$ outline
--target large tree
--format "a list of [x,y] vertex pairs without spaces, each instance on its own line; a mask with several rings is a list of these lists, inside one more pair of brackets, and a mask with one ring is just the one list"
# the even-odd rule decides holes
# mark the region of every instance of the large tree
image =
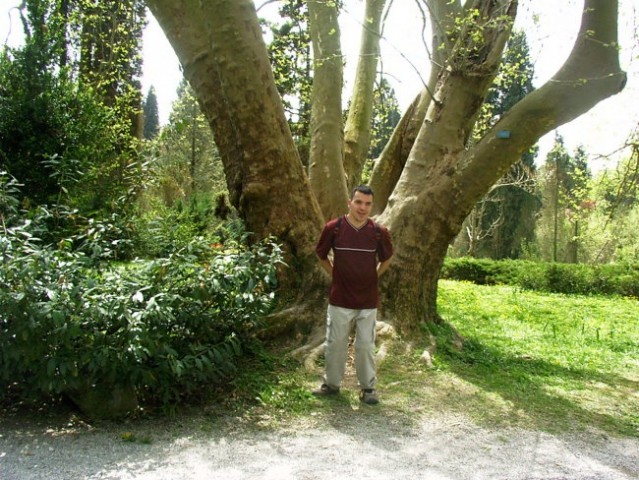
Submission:
[[[438,321],[436,305],[438,276],[448,247],[475,203],[542,135],[573,119],[623,88],[626,78],[618,65],[617,0],[585,0],[580,31],[566,63],[551,80],[513,106],[481,139],[470,146],[469,138],[487,91],[497,71],[518,8],[516,0],[426,0],[433,30],[432,65],[429,81],[404,116],[376,166],[372,181],[376,186],[376,202],[381,211],[378,220],[391,229],[397,251],[383,286],[384,317],[407,333],[425,322]],[[168,37],[212,127],[223,160],[231,199],[252,231],[259,237],[275,234],[285,245],[290,256],[288,280],[294,279],[299,292],[316,291],[320,279],[312,250],[324,218],[299,159],[275,85],[253,0],[148,0],[148,4]],[[323,88],[332,79],[333,96],[340,96],[342,76],[335,68],[323,68],[340,53],[334,17],[336,2],[309,1],[311,30],[316,58],[314,82]],[[313,104],[313,135],[333,131],[333,138],[317,139],[333,149],[324,157],[312,156],[311,176],[323,176],[322,188],[329,182],[346,205],[345,183],[350,173],[348,164],[335,165],[334,152],[343,147],[342,130],[335,127],[334,107]],[[372,28],[362,34],[378,35]],[[374,81],[367,76],[358,81]]]

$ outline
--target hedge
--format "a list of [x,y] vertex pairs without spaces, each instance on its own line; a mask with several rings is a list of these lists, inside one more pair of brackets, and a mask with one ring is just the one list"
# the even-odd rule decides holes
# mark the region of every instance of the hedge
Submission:
[[574,264],[539,262],[516,260],[495,260],[464,257],[460,258],[446,258],[440,278],[467,281],[485,285],[501,284],[514,285],[527,289],[558,293],[593,295],[617,295],[633,297],[639,297],[639,264]]

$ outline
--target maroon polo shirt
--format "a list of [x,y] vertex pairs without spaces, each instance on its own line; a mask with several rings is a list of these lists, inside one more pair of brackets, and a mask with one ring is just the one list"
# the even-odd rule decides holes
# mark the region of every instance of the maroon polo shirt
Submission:
[[337,233],[338,219],[334,219],[326,223],[316,247],[316,254],[320,259],[325,260],[332,248],[333,252],[333,271],[328,303],[335,306],[353,309],[370,309],[378,307],[379,299],[377,268],[378,263],[388,260],[393,254],[390,232],[384,227],[370,220],[360,228],[353,227],[346,215],[341,217]]

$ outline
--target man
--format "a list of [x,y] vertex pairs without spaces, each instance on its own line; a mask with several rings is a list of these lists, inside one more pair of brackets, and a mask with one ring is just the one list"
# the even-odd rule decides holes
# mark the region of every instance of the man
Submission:
[[[388,268],[393,251],[389,231],[369,218],[373,203],[373,193],[369,186],[361,185],[354,189],[348,202],[348,213],[325,224],[316,248],[316,253],[322,266],[331,277],[325,346],[325,360],[326,364],[324,382],[313,394],[318,396],[337,395],[346,369],[349,336],[352,325],[356,324],[355,363],[360,390],[360,400],[368,404],[378,404],[378,397],[374,388],[376,382],[375,351],[375,325],[379,300],[378,279]],[[332,261],[329,257],[330,250],[334,253]]]

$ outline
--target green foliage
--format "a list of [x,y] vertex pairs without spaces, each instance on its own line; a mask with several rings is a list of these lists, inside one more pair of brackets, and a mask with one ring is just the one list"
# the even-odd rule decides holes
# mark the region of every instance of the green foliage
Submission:
[[276,86],[282,98],[286,114],[291,131],[300,152],[303,163],[307,164],[310,145],[310,126],[312,78],[311,42],[308,24],[308,12],[305,1],[298,0],[287,0],[282,2],[279,11],[279,15],[283,22],[279,24],[266,22],[273,40],[268,45],[268,51]]
[[599,264],[595,265],[550,263],[515,260],[493,260],[465,257],[463,258],[447,258],[441,272],[441,278],[468,281],[478,284],[505,284],[518,286],[527,289],[558,293],[593,295],[620,295],[639,298],[639,265],[623,263],[615,264]]
[[384,148],[390,139],[394,130],[401,118],[401,114],[395,92],[386,79],[382,78],[374,91],[373,110],[373,116],[371,126],[371,143],[368,158],[373,161],[380,156]]
[[143,138],[147,140],[153,140],[159,133],[160,129],[158,103],[154,88],[151,87],[144,102],[143,109],[144,128],[143,129]]
[[182,249],[196,236],[207,238],[210,243],[219,243],[227,236],[228,224],[225,229],[221,219],[215,217],[215,212],[209,196],[197,195],[186,201],[178,201],[171,207],[167,207],[162,204],[156,204],[136,220],[137,241],[140,247],[139,255],[146,258],[150,258],[166,256]]
[[171,208],[176,202],[189,202],[192,197],[208,196],[214,198],[227,192],[223,166],[216,147],[211,129],[199,106],[192,90],[184,80],[178,90],[178,98],[172,107],[168,125],[163,128],[160,135],[152,142],[147,142],[144,156],[148,159],[149,169],[149,177],[142,201],[143,210],[153,209],[158,201]]
[[56,200],[63,189],[71,187],[68,176],[55,170],[56,163],[67,165],[75,162],[76,170],[89,171],[98,159],[103,160],[113,157],[113,138],[108,135],[113,118],[105,108],[99,106],[91,95],[84,92],[76,91],[74,84],[63,76],[55,76],[47,72],[37,73],[32,70],[29,46],[15,53],[13,59],[6,53],[0,60],[0,82],[3,86],[0,96],[0,164],[25,185],[24,194],[37,204]]
[[521,275],[535,265],[533,262],[529,262],[509,260],[504,260],[500,261],[487,259],[479,259],[472,257],[462,257],[460,258],[447,258],[441,272],[441,278],[462,281],[469,281],[480,285],[489,284],[518,284]]
[[[522,242],[530,242],[534,237],[535,216],[540,207],[540,201],[534,193],[536,170],[534,162],[538,150],[534,148],[521,157],[476,205],[465,221],[463,227],[454,244],[454,252],[458,255],[485,256],[492,258],[519,258],[522,253]],[[477,142],[493,127],[511,107],[535,89],[532,84],[534,73],[525,34],[514,31],[510,38],[497,74],[488,92],[472,135],[472,142]]]
[[72,23],[80,27],[75,34],[78,42],[79,58],[78,62],[79,74],[82,83],[90,85],[101,100],[118,112],[121,120],[129,122],[131,136],[139,136],[137,121],[141,104],[140,78],[142,67],[141,47],[143,29],[146,23],[146,12],[143,0],[122,0],[118,2],[96,2],[92,0],[81,0],[76,3]]
[[[87,213],[110,208],[129,194],[137,165],[133,134],[134,118],[139,105],[130,105],[135,96],[135,85],[121,83],[107,102],[95,86],[86,83],[79,73],[80,44],[78,26],[81,22],[83,5],[39,0],[29,0],[22,5],[25,44],[21,48],[3,50],[0,59],[0,167],[8,171],[24,185],[22,192],[32,204],[58,203],[61,194],[65,195],[65,202]],[[82,183],[73,184],[67,174],[72,164],[74,172],[82,172]],[[111,38],[113,48],[122,53],[126,49]],[[57,172],[56,167],[66,168],[65,173]],[[100,71],[92,72],[97,79]]]
[[483,12],[476,8],[465,8],[463,16],[457,16],[454,21],[455,23],[454,30],[446,33],[454,41],[455,46],[449,60],[450,66],[454,71],[463,74],[469,74],[469,69],[474,65],[481,63],[489,52],[485,47],[486,43],[485,37],[495,30],[499,31],[510,27],[512,20],[508,15],[489,17]]
[[[616,433],[635,436],[639,434],[638,399],[633,393],[636,389],[636,366],[639,361],[639,310],[635,299],[571,296],[560,294],[540,294],[506,286],[490,287],[458,282],[443,281],[439,290],[439,311],[449,324],[434,328],[440,347],[435,366],[454,375],[457,388],[466,383],[469,397],[458,402],[466,414],[469,408],[491,425],[495,422],[535,422],[536,426],[556,431],[590,426]],[[453,347],[450,325],[465,338],[462,350]]]
[[90,254],[71,248],[81,239],[71,238],[56,246],[43,244],[33,233],[46,229],[36,218],[21,222],[8,193],[14,186],[6,180],[2,186],[3,234],[0,239],[0,384],[2,395],[19,395],[28,400],[77,391],[94,384],[135,389],[142,402],[169,405],[188,395],[196,395],[204,385],[220,382],[236,368],[237,361],[250,344],[263,316],[271,306],[276,278],[275,269],[281,258],[281,251],[274,243],[267,241],[248,247],[243,241],[245,235],[233,226],[224,242],[211,245],[208,240],[196,237],[168,257],[118,266],[101,262]]
[[581,251],[584,242],[583,227],[594,206],[590,198],[591,182],[591,175],[587,165],[587,156],[583,148],[577,148],[573,156],[565,150],[563,139],[557,135],[552,149],[549,153],[539,175],[543,206],[536,227],[537,246],[542,259],[575,263],[582,259]]

